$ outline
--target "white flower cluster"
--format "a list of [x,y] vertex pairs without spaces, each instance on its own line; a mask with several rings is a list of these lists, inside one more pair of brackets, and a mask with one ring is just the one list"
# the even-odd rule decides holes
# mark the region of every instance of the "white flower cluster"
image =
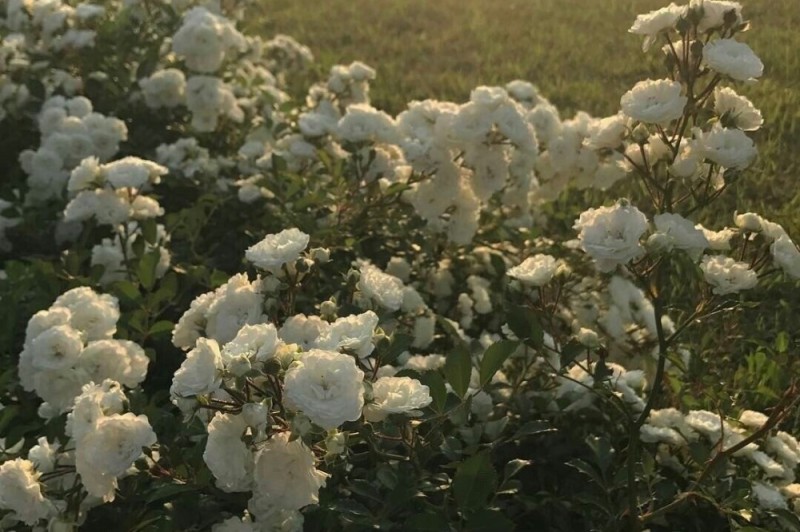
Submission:
[[40,408],[41,415],[48,417],[67,411],[86,383],[112,379],[132,388],[143,381],[146,376],[149,360],[142,347],[131,341],[113,339],[120,314],[117,299],[110,295],[96,293],[87,286],[70,290],[59,296],[49,309],[38,312],[30,319],[26,331],[24,347],[19,360],[19,374],[22,385],[26,390],[35,392],[46,401]]
[[[690,187],[697,181],[707,181],[712,192],[724,189],[726,171],[743,170],[752,164],[757,154],[753,141],[744,133],[758,130],[763,122],[760,111],[745,97],[738,95],[733,89],[718,85],[722,80],[753,81],[762,75],[763,65],[747,45],[733,39],[734,34],[745,30],[747,26],[742,17],[740,3],[723,0],[700,0],[685,6],[671,5],[637,17],[630,32],[645,36],[644,50],[662,38],[668,42],[662,49],[672,70],[671,79],[647,80],[638,83],[621,98],[622,112],[632,121],[631,140],[622,149],[628,171],[658,175],[663,172],[679,180],[687,180]],[[682,117],[687,113],[694,113],[702,107],[715,115],[708,128],[695,127],[686,133],[688,121]],[[688,88],[689,71],[701,64],[715,75],[702,90],[698,87]]]
[[[311,423],[327,432],[324,449],[332,457],[346,451],[346,432],[337,432],[348,422],[382,423],[389,415],[415,416],[432,402],[428,387],[411,378],[384,374],[397,371],[388,365],[378,369],[375,355],[379,318],[373,311],[335,318],[335,309],[327,309],[329,320],[301,314],[290,316],[278,330],[262,311],[272,289],[268,278],[250,283],[245,275],[238,275],[214,292],[198,297],[176,327],[172,342],[181,347],[191,349],[173,378],[171,393],[174,402],[188,414],[206,405],[230,405],[208,419],[204,459],[220,488],[230,492],[253,492],[247,508],[258,526],[303,522],[298,510],[318,501],[318,493],[329,475],[315,468],[316,458],[306,439],[313,433]],[[271,270],[295,262],[308,243],[308,236],[295,229],[269,236],[247,255],[264,269]],[[271,401],[262,395],[265,388],[280,386],[281,412],[270,410]],[[236,519],[219,525],[218,530],[249,525],[249,521]],[[274,422],[274,416],[288,415],[290,431]],[[397,281],[402,300],[402,281],[377,269],[376,274]],[[376,282],[373,297],[383,291],[383,283]],[[393,261],[395,272],[400,261]]]
[[203,176],[216,176],[225,165],[227,161],[222,161],[218,158],[212,158],[208,150],[200,145],[195,137],[182,138],[171,144],[162,144],[157,147],[155,161],[169,169],[171,174],[176,174],[196,182]]
[[105,285],[125,279],[129,269],[126,265],[126,258],[134,257],[134,246],[139,238],[145,240],[144,253],[158,252],[159,256],[154,272],[156,278],[162,278],[168,270],[171,262],[171,254],[167,248],[170,238],[163,225],[157,223],[155,241],[151,243],[144,238],[140,226],[135,222],[129,222],[127,226],[127,232],[120,227],[116,228],[115,235],[111,238],[103,238],[101,243],[92,247],[90,265],[95,266],[100,266],[104,269],[98,283]]
[[231,21],[202,7],[196,7],[183,14],[183,24],[173,37],[172,48],[177,55],[184,60],[188,68],[194,71],[206,74],[213,73],[219,70],[226,58],[233,58],[236,52],[243,52],[246,48],[246,40]]
[[[695,442],[703,442],[716,452],[722,452],[742,442],[748,436],[768,422],[768,415],[750,410],[743,410],[738,419],[731,423],[716,413],[703,410],[692,410],[685,414],[673,408],[652,411],[646,423],[640,429],[641,441],[657,445],[657,462],[662,466],[681,472],[685,471],[690,459],[689,445]],[[758,479],[753,482],[752,489],[756,502],[764,509],[788,509],[790,503],[795,510],[800,509],[800,484],[796,483],[796,473],[800,458],[800,442],[789,433],[773,429],[766,437],[761,445],[755,442],[749,443],[732,454],[732,464],[735,469],[751,470],[755,468],[757,472],[749,477]]]
[[4,528],[20,521],[33,527],[46,518],[54,528],[67,509],[67,502],[54,497],[80,485],[90,496],[79,509],[78,521],[86,518],[86,510],[100,503],[114,501],[119,478],[135,473],[131,468],[134,462],[143,455],[142,448],[156,444],[156,436],[145,416],[125,412],[128,401],[119,382],[106,378],[99,384],[91,382],[83,386],[69,406],[71,412],[67,415],[66,435],[69,439],[66,444],[51,443],[43,436],[29,451],[26,459],[20,458],[6,461],[0,465],[0,509],[12,511],[3,521]]
[[152,429],[146,416],[123,413],[126,402],[126,398],[120,384],[111,379],[106,379],[100,384],[91,383],[84,386],[81,394],[75,400],[74,407],[67,420],[67,432],[74,442],[75,454],[75,467],[83,485],[89,494],[106,502],[114,501],[118,478],[124,476],[135,460],[141,456],[143,447],[150,447],[156,443],[156,436]]
[[305,250],[309,242],[310,236],[295,228],[291,228],[272,235],[268,235],[260,242],[247,249],[245,258],[259,268],[277,275],[283,265],[294,269],[294,262],[300,258],[300,254]]
[[612,207],[602,207],[590,209],[582,213],[575,223],[573,228],[579,231],[578,238],[582,249],[594,259],[597,269],[601,272],[610,272],[644,254],[644,249],[639,240],[648,228],[648,222],[646,216],[634,206],[625,201],[621,201]]
[[587,364],[574,364],[564,375],[558,377],[559,385],[555,392],[556,400],[569,401],[563,408],[566,412],[587,407],[594,403],[598,397],[592,392],[597,380],[610,388],[612,392],[633,409],[639,411],[644,410],[645,402],[642,398],[643,391],[646,386],[645,373],[641,370],[628,370],[617,364],[609,363],[605,365],[607,374],[598,378],[598,363]]
[[19,83],[16,77],[30,68],[30,59],[25,49],[25,40],[23,35],[18,33],[5,36],[0,42],[0,123],[4,121],[9,114],[13,116],[19,113],[30,97],[30,91],[25,83]]
[[[336,158],[354,157],[362,163],[360,174],[364,185],[378,179],[382,189],[409,182],[411,175],[420,177],[403,196],[433,230],[446,232],[451,240],[460,244],[470,243],[477,229],[478,217],[482,211],[497,203],[507,212],[508,225],[525,226],[533,222],[533,208],[541,202],[552,200],[568,186],[608,188],[630,171],[622,154],[615,151],[628,132],[628,119],[619,115],[600,120],[581,112],[572,120],[562,122],[555,107],[539,95],[531,84],[518,80],[504,87],[479,87],[473,91],[469,102],[462,105],[430,100],[414,102],[395,118],[370,106],[366,89],[375,72],[364,65],[355,63],[347,67],[334,67],[327,86],[313,86],[307,99],[308,110],[300,114],[296,124],[300,134],[288,133],[278,139],[259,164],[270,166],[272,154],[281,156],[293,171],[318,163],[318,150]],[[364,85],[354,91],[352,79]]]
[[118,152],[120,142],[127,140],[127,129],[124,122],[92,111],[92,104],[86,97],[77,97],[66,99],[60,96],[55,96],[44,103],[38,117],[38,125],[41,136],[41,144],[37,150],[25,150],[20,155],[20,162],[24,171],[28,174],[28,190],[27,201],[34,203],[53,198],[60,198],[70,177],[70,172],[87,158],[96,157],[99,162],[108,161]]
[[31,526],[57,513],[56,506],[42,494],[42,486],[39,481],[41,474],[30,460],[19,458],[0,463],[0,509],[11,511],[10,518],[15,522],[20,521]]
[[81,161],[80,165],[72,170],[67,187],[68,191],[76,196],[66,205],[63,218],[67,221],[84,221],[93,217],[100,224],[115,226],[126,223],[130,220],[144,220],[161,216],[165,213],[156,199],[142,194],[160,181],[160,177],[168,173],[168,169],[153,162],[135,157],[128,157],[101,165],[96,157],[90,157]]
[[[646,366],[646,361],[642,360],[642,353],[651,348],[655,350],[657,342],[657,329],[653,304],[642,290],[628,279],[615,275],[607,282],[598,283],[594,278],[584,278],[577,285],[571,286],[566,295],[567,305],[562,311],[563,319],[569,323],[580,340],[598,336],[600,332],[607,341],[603,343],[607,348],[612,359],[625,361],[625,365],[631,369],[638,366]],[[675,325],[668,315],[663,315],[661,324],[666,334],[674,333]],[[593,345],[596,340],[585,340]]]
[[231,341],[243,325],[253,325],[266,322],[267,318],[264,312],[264,299],[263,294],[266,288],[264,283],[260,278],[250,282],[246,274],[238,274],[214,291],[198,296],[180,319],[173,330],[172,341],[175,346],[185,350],[193,348],[200,337],[212,339],[222,344]]
[[550,282],[555,275],[558,269],[558,261],[553,256],[542,254],[537,254],[527,258],[520,264],[508,270],[506,275],[518,280],[525,285],[536,287],[541,287]]
[[28,45],[31,50],[39,53],[60,51],[68,49],[81,49],[95,46],[96,31],[82,27],[87,22],[103,16],[106,10],[103,6],[86,2],[81,3],[74,7],[60,0],[34,0],[30,1],[9,1],[6,7],[5,25],[12,31],[26,34],[32,38]]

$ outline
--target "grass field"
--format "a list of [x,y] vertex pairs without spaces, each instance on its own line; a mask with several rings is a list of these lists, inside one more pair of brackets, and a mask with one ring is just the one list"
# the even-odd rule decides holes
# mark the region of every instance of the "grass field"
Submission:
[[[637,81],[649,77],[662,77],[659,52],[641,53],[641,38],[626,33],[636,15],[667,4],[666,0],[472,0],[262,0],[263,11],[250,26],[266,36],[284,32],[310,46],[316,57],[315,79],[322,79],[331,65],[359,59],[373,66],[379,74],[373,85],[373,105],[394,113],[401,111],[409,100],[430,98],[464,101],[474,86],[500,84],[519,78],[531,81],[568,116],[580,109],[600,117],[618,111],[619,97]],[[793,235],[800,235],[800,115],[800,0],[743,0],[745,16],[753,22],[753,29],[743,37],[767,65],[762,80],[752,86],[736,88],[760,107],[765,117],[765,126],[757,135],[761,158],[744,183],[728,196],[725,207],[758,211],[786,225]]]

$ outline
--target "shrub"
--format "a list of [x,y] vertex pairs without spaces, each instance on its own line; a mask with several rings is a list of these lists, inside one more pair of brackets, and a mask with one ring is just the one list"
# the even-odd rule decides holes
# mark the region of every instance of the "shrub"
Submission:
[[638,17],[629,31],[643,37],[645,51],[660,43],[666,78],[639,82],[621,98],[619,114],[599,119],[582,112],[568,120],[529,83],[517,80],[503,87],[477,87],[466,103],[415,101],[396,117],[370,106],[369,85],[376,71],[360,62],[337,66],[300,101],[286,93],[288,79],[303,79],[312,53],[289,37],[262,38],[241,34],[235,21],[245,15],[188,0],[85,3],[8,0],[2,22],[0,121],[7,132],[0,147],[9,164],[0,187],[3,321],[0,501],[3,527],[157,530],[485,530],[800,529],[799,446],[793,414],[800,397],[789,333],[768,327],[769,309],[800,277],[800,251],[782,227],[754,213],[735,213],[729,228],[709,206],[746,175],[758,154],[752,136],[763,124],[759,110],[730,86],[759,79],[764,65],[739,37],[748,27],[738,3],[710,0],[664,8]]

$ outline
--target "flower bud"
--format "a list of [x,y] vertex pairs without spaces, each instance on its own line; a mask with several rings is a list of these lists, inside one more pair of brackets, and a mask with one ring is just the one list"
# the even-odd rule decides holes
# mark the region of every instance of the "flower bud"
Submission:
[[595,348],[600,346],[600,341],[599,336],[596,331],[586,328],[581,328],[576,335],[576,339],[579,343],[588,348]]
[[310,255],[313,261],[319,264],[324,264],[330,261],[330,251],[326,248],[314,248],[310,250]]
[[633,129],[632,133],[632,137],[635,142],[640,145],[646,144],[650,136],[650,133],[648,129],[644,124],[640,123]]
[[345,434],[334,430],[329,432],[325,441],[326,450],[328,455],[341,455],[346,449],[346,441]]
[[338,310],[338,306],[335,300],[331,299],[332,300],[327,300],[320,303],[320,317],[328,321],[332,321],[336,319],[337,314]]

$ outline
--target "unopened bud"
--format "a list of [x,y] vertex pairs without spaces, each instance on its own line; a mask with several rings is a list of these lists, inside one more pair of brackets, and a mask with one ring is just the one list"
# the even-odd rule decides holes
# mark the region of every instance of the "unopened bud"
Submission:
[[330,261],[330,251],[326,248],[314,248],[310,250],[310,255],[313,261],[319,264],[324,264]]
[[632,137],[635,142],[640,145],[646,144],[650,136],[650,133],[646,125],[640,123],[633,129],[632,133]]

